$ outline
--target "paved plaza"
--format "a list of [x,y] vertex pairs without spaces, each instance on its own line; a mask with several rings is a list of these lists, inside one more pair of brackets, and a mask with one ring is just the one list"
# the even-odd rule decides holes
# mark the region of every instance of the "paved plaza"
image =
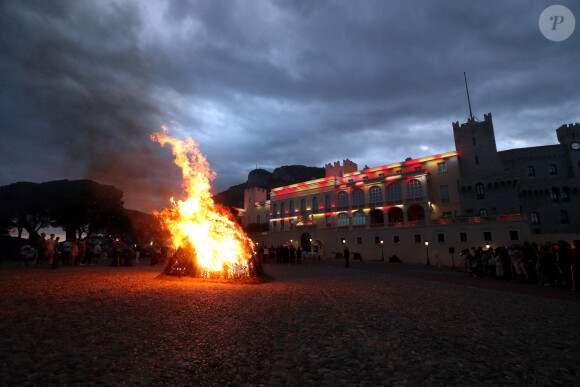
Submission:
[[536,285],[509,284],[530,289],[529,295],[499,287],[490,279],[465,279],[460,273],[385,263],[355,263],[347,270],[338,261],[298,265],[265,264],[268,282],[253,284],[212,282],[188,278],[158,278],[162,268],[145,265],[129,267],[88,266],[58,268],[6,267],[0,268],[0,372],[2,385],[104,384],[147,385],[369,385],[580,385],[580,304],[570,290],[539,288],[546,294],[562,294],[562,297],[545,297],[530,290]]

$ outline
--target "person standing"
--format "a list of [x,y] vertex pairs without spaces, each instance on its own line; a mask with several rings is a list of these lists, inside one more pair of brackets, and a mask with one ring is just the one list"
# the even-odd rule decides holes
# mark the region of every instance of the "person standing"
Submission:
[[78,259],[79,265],[83,265],[85,264],[86,252],[86,237],[85,239],[79,240],[77,240],[78,244],[79,252],[79,257],[78,255],[79,261]]
[[70,261],[70,254],[72,247],[73,244],[68,238],[63,244],[62,265],[68,265]]
[[46,234],[42,231],[40,238],[37,243],[37,253],[38,251],[37,258],[35,264],[36,265],[41,265],[43,264],[46,257]]
[[59,243],[60,237],[56,237],[55,242],[55,246],[54,253],[52,261],[51,269],[57,269],[58,265],[59,251]]
[[79,256],[79,242],[77,238],[73,243],[71,247],[70,254],[70,264],[74,266],[76,258]]
[[55,253],[56,242],[55,239],[55,234],[50,234],[50,238],[45,242],[46,254],[47,260],[49,265],[52,265],[54,259]]
[[344,253],[345,265],[346,268],[349,268],[349,266],[350,252],[348,246],[345,245],[345,247],[343,253]]
[[92,252],[95,258],[95,262],[97,262],[98,263],[100,261],[102,249],[100,243],[96,243],[94,247]]
[[297,264],[301,264],[302,254],[302,248],[300,247],[299,246],[296,252],[297,262]]

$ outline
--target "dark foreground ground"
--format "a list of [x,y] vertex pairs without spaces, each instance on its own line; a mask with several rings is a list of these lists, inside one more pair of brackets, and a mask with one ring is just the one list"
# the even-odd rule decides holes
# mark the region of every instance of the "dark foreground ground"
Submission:
[[1,267],[0,272],[0,385],[102,384],[149,385],[375,385],[580,385],[580,302],[576,292],[482,279],[464,278],[460,273],[399,264],[354,262],[349,270],[329,263],[295,266],[270,264],[264,266],[272,281],[251,285],[229,284],[177,278],[159,280],[160,267],[142,266],[127,267],[89,266],[58,268]]

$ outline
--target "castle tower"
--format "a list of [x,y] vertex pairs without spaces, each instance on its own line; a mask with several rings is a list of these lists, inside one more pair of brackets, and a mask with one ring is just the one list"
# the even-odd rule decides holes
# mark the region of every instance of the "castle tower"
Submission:
[[574,123],[576,124],[563,125],[556,130],[558,140],[563,148],[563,152],[568,156],[571,169],[571,177],[580,178],[580,123]]
[[499,157],[497,153],[494,130],[491,113],[484,115],[484,122],[479,122],[474,119],[469,118],[467,123],[459,125],[459,122],[452,123],[456,149],[459,155],[461,176],[478,175],[484,175],[494,171],[502,170]]
[[252,187],[244,189],[244,208],[248,211],[258,202],[265,202],[267,199],[267,190],[262,188],[256,187]]

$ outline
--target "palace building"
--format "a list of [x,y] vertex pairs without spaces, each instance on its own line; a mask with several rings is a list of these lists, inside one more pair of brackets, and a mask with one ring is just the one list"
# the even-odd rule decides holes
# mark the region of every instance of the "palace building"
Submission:
[[559,144],[502,151],[497,151],[491,112],[480,122],[471,117],[465,124],[453,123],[455,151],[359,170],[357,165],[348,159],[326,165],[324,178],[272,189],[269,193],[258,187],[245,189],[242,225],[263,224],[268,231],[250,234],[255,242],[269,246],[291,244],[309,251],[316,250],[325,257],[332,257],[348,246],[351,252],[370,260],[386,260],[394,254],[407,263],[433,263],[439,258],[445,265],[458,265],[458,253],[465,248],[506,245],[528,241],[549,241],[580,239],[580,214],[576,209],[580,203],[580,123],[565,125],[555,130]]

